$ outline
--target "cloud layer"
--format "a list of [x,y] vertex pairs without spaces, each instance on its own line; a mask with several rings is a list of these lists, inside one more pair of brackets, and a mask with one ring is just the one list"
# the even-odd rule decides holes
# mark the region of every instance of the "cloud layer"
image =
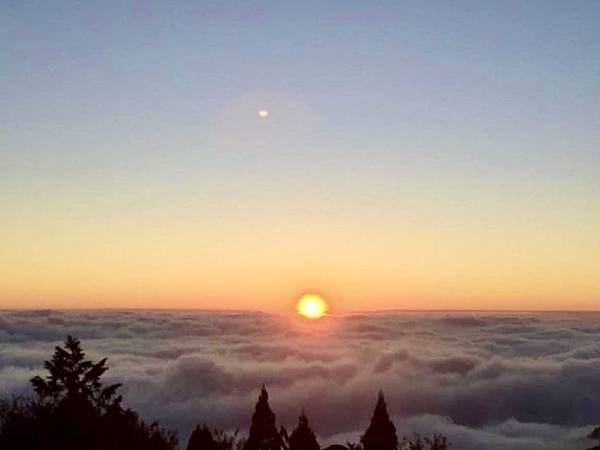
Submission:
[[68,333],[80,337],[91,359],[109,356],[109,381],[124,382],[123,393],[129,405],[139,410],[143,416],[177,429],[184,443],[194,423],[203,422],[219,428],[246,430],[260,386],[266,383],[279,422],[291,429],[303,407],[323,443],[355,440],[366,426],[378,391],[382,388],[400,434],[443,432],[450,437],[456,449],[528,450],[545,449],[565,450],[586,448],[582,439],[600,419],[600,314],[436,314],[396,313],[354,315],[310,323],[291,318],[254,313],[234,313],[109,311],[104,312],[0,311],[0,395],[29,392],[28,379],[40,372],[43,362]]

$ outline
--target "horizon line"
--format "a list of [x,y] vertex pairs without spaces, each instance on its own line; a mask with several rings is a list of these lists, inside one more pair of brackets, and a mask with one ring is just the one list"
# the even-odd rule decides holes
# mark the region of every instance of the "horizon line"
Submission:
[[[297,314],[293,311],[276,310],[272,311],[257,309],[238,309],[234,308],[230,309],[206,308],[166,308],[116,307],[80,308],[76,307],[70,308],[39,308],[31,307],[17,308],[9,307],[7,308],[0,308],[0,312],[27,311],[77,312],[90,311],[106,312],[113,311],[145,311],[150,312],[154,311],[171,312],[200,312],[223,313],[247,313],[277,315]],[[328,314],[333,317],[361,314],[409,313],[600,313],[600,308],[596,309],[478,309],[470,308],[444,309],[434,308],[430,309],[424,308],[388,308],[386,309],[358,310],[343,311],[338,314]]]

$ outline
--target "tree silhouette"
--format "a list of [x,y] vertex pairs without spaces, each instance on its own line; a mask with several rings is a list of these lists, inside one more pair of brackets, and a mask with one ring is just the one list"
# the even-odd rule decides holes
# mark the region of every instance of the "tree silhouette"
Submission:
[[213,438],[212,432],[211,432],[206,425],[201,426],[197,425],[193,431],[188,442],[187,450],[217,450],[217,444]]
[[422,438],[420,435],[416,434],[410,439],[404,437],[398,448],[401,450],[425,450],[427,444],[429,450],[449,450],[450,444],[445,436],[437,434],[434,434],[431,438],[429,437]]
[[241,450],[244,441],[238,438],[238,430],[231,434],[219,429],[209,429],[204,423],[202,426],[197,425],[193,431],[188,442],[187,450],[232,450],[237,449]]
[[[600,427],[596,427],[587,437],[588,439],[595,440],[599,442],[600,442],[600,431]],[[588,449],[589,450],[600,450],[600,443],[599,444],[595,446]]]
[[39,376],[30,379],[38,399],[25,402],[17,402],[9,405],[8,414],[3,413],[0,434],[0,448],[15,450],[113,450],[121,449],[134,450],[171,450],[177,448],[177,439],[174,433],[165,430],[156,423],[148,425],[139,419],[136,412],[121,407],[121,397],[117,393],[120,383],[104,387],[100,378],[107,371],[106,359],[94,363],[85,359],[85,354],[78,339],[68,335],[64,347],[56,347],[53,357],[43,365],[49,373],[45,379]]
[[263,386],[255,408],[248,437],[244,446],[244,450],[281,450],[283,447],[283,442],[281,436],[278,432],[275,423],[275,415],[270,408],[268,401],[268,394],[264,385]]
[[380,392],[369,427],[361,438],[361,442],[364,450],[396,450],[398,446],[398,440],[395,427],[389,417],[387,410],[387,406],[382,392]]
[[216,444],[218,450],[242,450],[245,442],[245,440],[238,437],[238,433],[237,429],[234,433],[230,434],[218,429],[213,429],[213,439],[215,440]]
[[119,406],[123,397],[116,395],[116,391],[121,387],[121,383],[102,388],[101,377],[107,370],[106,364],[107,358],[103,359],[95,364],[85,359],[85,354],[78,339],[69,335],[66,339],[64,348],[57,347],[51,360],[45,362],[44,366],[49,373],[46,380],[38,376],[31,379],[32,384],[42,403],[51,408],[55,408],[65,404],[81,405],[86,403],[104,411],[111,407]]
[[[121,406],[122,398],[118,393],[121,384],[103,385],[102,377],[107,371],[106,358],[94,363],[86,359],[80,340],[68,335],[63,347],[57,345],[51,359],[45,362],[46,377],[38,376],[31,379],[36,398],[0,399],[0,449],[15,450],[175,450],[177,446],[176,434],[161,427],[156,423],[147,424],[141,420],[136,412]],[[304,412],[299,416],[298,424],[289,437],[284,427],[277,431],[275,415],[269,406],[267,390],[263,385],[256,405],[247,440],[239,439],[237,431],[231,434],[202,425],[195,426],[188,442],[187,450],[320,450],[319,444]],[[380,391],[369,427],[357,444],[347,443],[348,446],[332,445],[323,450],[425,450],[447,450],[450,445],[444,436],[434,434],[431,438],[415,436],[411,439],[404,438],[399,446],[395,428],[389,417],[384,396]],[[600,441],[600,426],[587,437]],[[599,446],[589,450],[600,450]]]
[[308,424],[308,419],[303,411],[299,419],[297,427],[293,431],[289,438],[288,445],[289,450],[319,450],[320,448],[316,438],[315,434]]

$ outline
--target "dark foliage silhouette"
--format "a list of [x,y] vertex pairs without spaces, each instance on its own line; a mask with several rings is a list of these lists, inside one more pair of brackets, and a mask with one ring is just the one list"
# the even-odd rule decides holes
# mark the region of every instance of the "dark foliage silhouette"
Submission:
[[248,437],[243,450],[280,450],[284,448],[282,436],[277,430],[275,423],[276,418],[269,405],[268,400],[268,394],[264,385],[263,386],[253,415]]
[[29,400],[15,400],[2,415],[0,434],[0,448],[15,450],[115,450],[119,449],[140,450],[171,450],[177,447],[176,435],[160,427],[155,423],[148,425],[141,421],[136,413],[121,406],[122,397],[116,394],[121,384],[103,386],[101,378],[106,371],[106,358],[94,364],[86,359],[80,343],[76,338],[68,336],[63,347],[56,347],[53,358],[44,365],[48,373],[46,379],[36,375],[31,381],[38,398]]
[[436,434],[431,438],[425,438],[425,441],[429,444],[430,448],[430,450],[445,450],[449,448],[450,446],[447,437],[440,435]]
[[187,450],[233,450],[242,449],[245,441],[238,438],[238,432],[231,434],[229,434],[221,430],[216,429],[211,431],[204,423],[202,426],[198,425],[196,427],[193,431],[188,442]]
[[450,444],[445,436],[434,434],[431,438],[427,437],[423,438],[419,435],[415,435],[412,439],[404,438],[399,447],[400,450],[446,450],[450,448]]
[[46,380],[38,376],[31,379],[32,384],[40,399],[40,403],[50,408],[77,406],[93,407],[97,410],[104,412],[111,408],[120,404],[122,397],[115,394],[121,384],[115,384],[102,388],[101,377],[107,370],[105,358],[95,364],[88,360],[84,359],[85,355],[78,339],[68,335],[66,339],[64,348],[57,347],[51,360],[45,362],[44,367],[49,373]]
[[594,440],[598,442],[598,445],[595,446],[588,449],[589,450],[600,450],[600,427],[596,427],[587,437],[589,439]]
[[389,417],[385,400],[382,392],[380,392],[369,427],[361,438],[362,446],[364,450],[396,450],[398,446],[398,440],[395,427]]
[[245,444],[245,439],[238,437],[238,433],[237,429],[234,433],[230,434],[222,430],[215,429],[213,432],[213,437],[217,445],[217,450],[242,450]]
[[303,412],[299,418],[298,424],[291,434],[288,441],[288,446],[289,450],[319,450],[320,448],[315,435],[313,431],[308,424],[308,420],[304,412]]
[[206,425],[197,425],[193,431],[188,442],[187,450],[217,450],[217,444],[213,437],[212,433]]
[[[16,398],[0,400],[0,449],[17,450],[176,450],[178,442],[176,434],[161,427],[156,423],[148,425],[141,420],[135,411],[121,407],[122,398],[118,393],[121,384],[104,385],[101,380],[107,369],[106,358],[95,363],[85,359],[85,354],[78,339],[68,335],[63,347],[56,347],[52,358],[43,365],[48,372],[45,377],[37,376],[31,379],[36,398]],[[231,434],[216,429],[212,430],[205,424],[197,425],[188,440],[187,450],[319,450],[320,446],[304,412],[300,416],[296,427],[289,436],[283,426],[277,431],[275,415],[269,406],[267,389],[263,385],[256,405],[247,439],[238,438],[238,432]],[[447,450],[450,445],[445,436],[435,435],[431,438],[405,438],[399,444],[394,425],[390,420],[384,396],[380,391],[369,427],[357,443],[347,443],[347,446],[331,445],[323,450]],[[600,427],[589,435],[589,439],[600,440]],[[600,450],[600,446],[595,446],[592,450]]]

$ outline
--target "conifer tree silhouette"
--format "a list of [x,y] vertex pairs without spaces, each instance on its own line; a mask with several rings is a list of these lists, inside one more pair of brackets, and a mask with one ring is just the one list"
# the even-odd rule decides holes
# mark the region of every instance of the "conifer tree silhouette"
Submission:
[[289,438],[288,445],[289,450],[319,450],[320,448],[313,430],[309,426],[307,417],[303,411],[299,419],[297,427],[293,431]]
[[39,376],[32,377],[31,382],[42,403],[52,409],[62,405],[69,406],[81,406],[87,403],[103,410],[120,404],[122,397],[116,395],[116,391],[121,387],[121,383],[102,388],[101,376],[107,371],[106,363],[107,357],[96,363],[84,359],[85,355],[78,339],[70,335],[65,340],[64,348],[57,346],[51,360],[44,363],[44,367],[50,373],[45,380]]
[[263,384],[254,412],[248,437],[244,446],[244,450],[281,450],[283,446],[282,438],[278,432],[275,423],[275,415],[270,408],[268,401],[268,392]]
[[188,442],[187,450],[217,450],[217,444],[214,439],[212,433],[205,424],[201,426],[197,425],[193,431]]
[[68,336],[63,347],[57,346],[51,360],[45,362],[44,366],[49,373],[47,377],[36,376],[30,380],[38,398],[25,403],[19,402],[14,404],[10,414],[0,425],[0,448],[14,450],[174,450],[177,446],[177,439],[175,434],[160,427],[155,423],[148,425],[141,420],[135,411],[121,407],[121,396],[116,393],[121,384],[115,384],[104,387],[100,378],[107,370],[105,358],[96,363],[86,360],[80,341],[72,336]]
[[398,446],[398,440],[395,427],[389,417],[387,410],[387,406],[382,392],[380,391],[378,398],[370,424],[364,435],[360,438],[364,450],[396,450]]

